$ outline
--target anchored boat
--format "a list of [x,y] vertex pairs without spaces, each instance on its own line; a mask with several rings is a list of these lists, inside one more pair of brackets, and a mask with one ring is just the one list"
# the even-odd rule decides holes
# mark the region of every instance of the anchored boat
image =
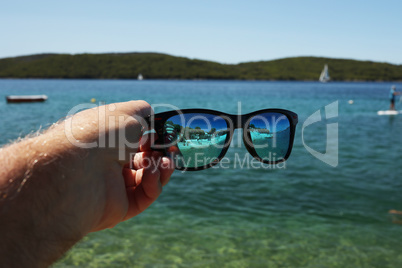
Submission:
[[48,97],[45,95],[9,95],[11,96],[7,96],[6,99],[8,103],[15,103],[32,102],[42,102],[46,101]]

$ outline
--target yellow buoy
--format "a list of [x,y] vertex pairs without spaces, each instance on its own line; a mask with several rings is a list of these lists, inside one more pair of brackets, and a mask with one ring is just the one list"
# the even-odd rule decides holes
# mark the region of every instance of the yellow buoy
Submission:
[[95,100],[97,99],[93,98],[91,99],[91,103],[95,103],[97,101]]

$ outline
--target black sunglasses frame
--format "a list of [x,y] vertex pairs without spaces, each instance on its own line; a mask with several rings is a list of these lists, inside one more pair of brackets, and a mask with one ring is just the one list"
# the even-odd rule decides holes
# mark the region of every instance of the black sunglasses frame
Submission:
[[[158,138],[155,142],[156,147],[150,146],[155,150],[160,151],[167,155],[166,147],[162,149],[161,148],[164,144],[163,136],[164,126],[167,120],[173,116],[194,113],[206,114],[218,116],[225,120],[227,124],[229,132],[225,141],[225,145],[216,160],[206,165],[198,167],[176,167],[176,169],[186,171],[196,171],[206,169],[218,164],[225,155],[229,148],[233,135],[235,129],[239,128],[243,128],[243,143],[250,154],[256,159],[266,164],[277,164],[286,161],[290,155],[292,150],[294,139],[296,126],[298,122],[298,115],[292,111],[274,108],[272,109],[265,109],[242,115],[235,115],[207,109],[190,109],[174,110],[150,115],[145,119],[150,129],[154,129],[158,136]],[[290,129],[289,146],[286,155],[282,159],[274,161],[268,161],[259,157],[252,143],[245,141],[246,137],[251,142],[251,136],[249,131],[247,131],[247,125],[252,118],[257,115],[264,113],[277,113],[285,115],[288,119],[290,124]]]

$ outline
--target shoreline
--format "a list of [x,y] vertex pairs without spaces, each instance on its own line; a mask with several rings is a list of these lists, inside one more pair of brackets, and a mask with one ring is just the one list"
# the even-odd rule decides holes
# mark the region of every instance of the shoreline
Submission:
[[71,78],[63,78],[41,77],[0,77],[0,80],[80,80],[84,80],[115,81],[119,80],[128,81],[136,81],[140,82],[153,81],[212,81],[220,82],[218,81],[226,82],[230,81],[243,82],[310,82],[308,83],[314,82],[322,84],[343,83],[401,83],[402,80],[332,80],[329,82],[323,83],[317,80],[278,80],[272,79],[268,80],[262,79],[223,79],[225,78],[219,79],[204,79],[196,78],[190,79],[168,78],[156,78],[140,80],[136,78],[81,78],[77,77]]

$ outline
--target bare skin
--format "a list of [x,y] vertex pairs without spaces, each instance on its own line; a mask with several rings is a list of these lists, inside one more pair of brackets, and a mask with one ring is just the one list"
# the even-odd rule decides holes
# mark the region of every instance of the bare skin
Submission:
[[[5,267],[41,267],[48,266],[59,258],[70,248],[88,233],[112,227],[141,213],[155,201],[168,181],[174,169],[169,159],[150,149],[150,140],[141,135],[143,127],[139,119],[151,114],[152,109],[145,101],[115,103],[106,107],[105,113],[100,113],[98,108],[83,111],[75,115],[68,126],[75,139],[83,143],[99,143],[102,139],[107,141],[104,147],[80,148],[66,137],[66,121],[56,125],[37,137],[28,138],[0,150],[0,161],[2,168],[0,172],[0,263]],[[118,136],[112,133],[123,133],[133,146],[129,148],[118,143]],[[119,153],[122,149],[126,150],[123,159]],[[134,159],[130,159],[130,153],[136,153]]]

